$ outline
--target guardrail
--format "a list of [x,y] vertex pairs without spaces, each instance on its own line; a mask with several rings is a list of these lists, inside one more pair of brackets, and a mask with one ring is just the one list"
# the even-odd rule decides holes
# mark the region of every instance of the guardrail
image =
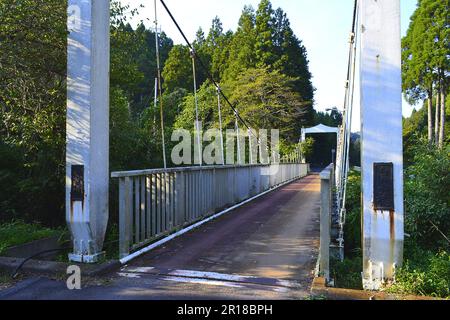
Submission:
[[121,259],[129,256],[131,252],[138,250],[174,232],[211,216],[234,205],[238,204],[278,186],[308,175],[309,166],[307,164],[289,163],[290,164],[196,167],[120,172],[113,172],[111,177],[119,179],[119,250]]

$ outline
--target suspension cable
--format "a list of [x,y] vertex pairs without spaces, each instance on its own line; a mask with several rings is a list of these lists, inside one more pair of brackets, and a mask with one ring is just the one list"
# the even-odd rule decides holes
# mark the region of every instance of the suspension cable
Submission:
[[217,88],[218,110],[219,124],[220,135],[221,153],[221,159],[222,165],[225,165],[224,143],[223,138],[223,125],[222,120],[221,103],[220,96],[221,98],[220,92],[220,88],[221,87]]
[[238,164],[242,164],[241,150],[240,139],[239,123],[238,118],[239,114],[236,108],[235,117],[235,128],[237,139],[237,158]]
[[199,164],[201,167],[203,163],[202,156],[201,140],[200,133],[199,113],[198,104],[197,88],[196,75],[196,68],[195,59],[196,57],[195,50],[191,50],[192,63],[193,79],[194,93],[194,97],[195,109],[196,119],[195,128],[197,136],[198,150],[198,158]]
[[[156,115],[158,111],[158,79],[156,76],[155,80],[154,97],[154,102],[153,119],[154,125],[156,128]],[[154,137],[156,135],[155,130],[153,130]]]
[[358,33],[355,27],[359,19],[357,12],[357,7],[358,5],[357,0],[355,2],[355,10],[353,26],[353,36],[354,34],[353,41],[354,41],[353,50],[352,73],[351,78],[351,97],[349,103],[349,116],[348,120],[350,124],[348,129],[348,133],[346,151],[346,168],[344,174],[344,181],[342,203],[342,207],[345,211],[347,189],[348,175],[350,167],[350,162],[349,155],[350,157],[351,134],[351,126],[353,114],[354,104],[354,100],[356,72],[357,52],[357,47],[359,39]]
[[336,164],[339,169],[337,176],[338,198],[337,199],[338,211],[341,223],[345,223],[344,219],[345,212],[347,184],[348,180],[348,174],[350,167],[349,157],[350,155],[351,135],[354,100],[355,87],[356,69],[357,54],[358,32],[357,27],[359,19],[358,14],[358,0],[354,0],[354,5],[352,27],[349,44],[349,54],[346,87],[344,105],[343,122],[339,144],[339,162]]
[[162,93],[162,88],[160,59],[159,44],[158,27],[157,4],[156,0],[154,0],[155,20],[155,35],[156,51],[157,63],[158,85],[160,101],[160,113],[161,127],[162,143],[163,155],[164,169],[167,169],[166,148],[165,143],[165,138],[164,117]]
[[248,129],[249,148],[249,164],[252,165],[254,164],[253,152],[252,135],[251,129]]

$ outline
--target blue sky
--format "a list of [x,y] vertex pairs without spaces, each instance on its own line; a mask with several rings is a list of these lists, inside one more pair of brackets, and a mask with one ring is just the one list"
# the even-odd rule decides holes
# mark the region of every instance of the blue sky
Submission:
[[[316,88],[316,110],[323,110],[335,106],[341,108],[344,100],[344,85],[346,77],[348,46],[348,40],[353,10],[353,0],[271,0],[274,8],[280,7],[287,13],[294,31],[307,48],[311,71],[313,75],[313,83]],[[219,16],[226,30],[235,30],[244,5],[249,4],[256,8],[260,0],[229,0],[225,1],[207,0],[164,0],[190,40],[194,39],[196,32],[200,26],[206,32],[210,29],[212,18]],[[130,4],[132,8],[142,4],[146,5],[145,9],[140,9],[140,15],[135,21],[143,20],[147,26],[152,26],[154,19],[153,0],[120,0],[124,4]],[[182,39],[168,16],[158,1],[159,19],[162,29],[177,43],[183,43]],[[402,33],[404,36],[409,25],[410,18],[416,7],[417,0],[401,0],[402,18]],[[413,109],[404,101],[403,112],[405,116],[409,116]],[[355,112],[355,125],[358,126],[359,113]]]

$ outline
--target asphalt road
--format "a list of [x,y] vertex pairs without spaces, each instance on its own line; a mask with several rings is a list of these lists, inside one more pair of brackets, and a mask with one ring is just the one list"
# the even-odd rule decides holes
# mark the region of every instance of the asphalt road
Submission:
[[317,175],[312,175],[264,196],[157,249],[123,267],[120,271],[101,279],[83,279],[81,290],[68,291],[64,281],[33,277],[19,283],[13,287],[0,292],[0,299],[46,299],[100,300],[121,299],[125,300],[202,299],[212,300],[219,299],[301,299],[308,296],[318,255],[319,233],[320,179]]

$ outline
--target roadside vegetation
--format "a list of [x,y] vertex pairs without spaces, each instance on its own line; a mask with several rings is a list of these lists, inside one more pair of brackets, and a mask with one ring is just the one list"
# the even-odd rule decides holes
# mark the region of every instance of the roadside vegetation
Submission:
[[5,253],[7,248],[31,242],[37,240],[53,237],[62,237],[65,233],[62,228],[56,229],[52,229],[44,227],[37,223],[26,223],[22,221],[13,221],[15,222],[0,224],[0,256]]

